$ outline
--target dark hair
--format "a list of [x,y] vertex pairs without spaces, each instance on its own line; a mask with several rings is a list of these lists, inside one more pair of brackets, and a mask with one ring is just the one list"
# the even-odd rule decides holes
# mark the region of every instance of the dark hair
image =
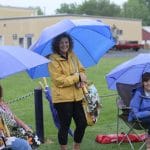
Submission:
[[148,82],[146,81],[150,80],[150,72],[145,72],[142,76],[142,82]]
[[64,32],[64,33],[61,34],[55,37],[52,42],[52,49],[54,53],[59,53],[60,50],[59,47],[60,40],[63,38],[68,38],[69,42],[69,51],[71,51],[73,47],[73,41],[70,35]]
[[3,89],[1,85],[0,86],[0,98],[4,97],[3,96]]

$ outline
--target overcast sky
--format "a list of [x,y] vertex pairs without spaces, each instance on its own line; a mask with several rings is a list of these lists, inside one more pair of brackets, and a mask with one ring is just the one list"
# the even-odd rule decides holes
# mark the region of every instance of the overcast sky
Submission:
[[[45,10],[46,15],[50,15],[55,14],[55,10],[58,8],[60,8],[60,4],[62,3],[66,3],[68,4],[76,2],[77,4],[81,4],[84,0],[0,0],[0,5],[6,6],[10,5],[8,6],[24,7],[28,7],[30,6],[35,7],[39,6],[43,11],[44,12]],[[110,2],[114,2],[116,4],[121,5],[126,1],[128,0],[110,0]]]

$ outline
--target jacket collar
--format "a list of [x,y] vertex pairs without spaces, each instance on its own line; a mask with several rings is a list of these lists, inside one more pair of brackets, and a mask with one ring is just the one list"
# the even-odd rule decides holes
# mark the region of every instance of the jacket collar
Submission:
[[67,59],[63,56],[59,54],[55,54],[57,53],[51,55],[50,58],[51,59],[52,58],[53,59],[62,61],[67,60],[72,56],[72,52],[68,52],[68,59]]
[[59,54],[60,56],[61,57],[65,59],[66,60],[68,60],[68,53],[67,51],[66,57],[61,54]]
[[140,97],[147,99],[150,99],[150,97],[145,95],[145,93],[143,87],[140,87],[136,90],[140,91]]

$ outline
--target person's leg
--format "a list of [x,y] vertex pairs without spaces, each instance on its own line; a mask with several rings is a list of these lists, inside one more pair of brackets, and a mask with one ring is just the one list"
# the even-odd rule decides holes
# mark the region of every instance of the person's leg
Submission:
[[62,103],[56,104],[54,105],[57,111],[60,123],[60,127],[58,131],[58,140],[61,147],[61,150],[65,150],[67,149],[68,135],[68,131],[70,126],[73,113],[73,103],[69,102],[67,103]]
[[149,129],[150,127],[150,117],[148,117],[139,119],[140,120],[143,127],[147,129]]
[[74,134],[74,140],[73,149],[75,150],[79,150],[80,148],[80,144],[82,141],[85,131],[86,127],[87,127],[87,123],[85,115],[82,104],[81,100],[80,102],[75,102],[74,105],[74,111],[73,116],[76,126],[76,128]]
[[[146,150],[150,150],[150,135],[148,134],[146,141]],[[149,132],[150,132],[150,131],[149,130]]]
[[60,145],[60,150],[67,150],[67,144],[65,145]]
[[140,119],[142,126],[146,129],[148,129],[148,133],[146,141],[146,150],[150,150],[150,117],[148,117]]
[[5,144],[10,146],[12,150],[32,150],[31,146],[29,144],[26,140],[19,138],[12,137],[8,138],[8,141],[6,142],[7,143]]
[[73,150],[80,150],[80,143],[78,143],[74,142],[73,145]]

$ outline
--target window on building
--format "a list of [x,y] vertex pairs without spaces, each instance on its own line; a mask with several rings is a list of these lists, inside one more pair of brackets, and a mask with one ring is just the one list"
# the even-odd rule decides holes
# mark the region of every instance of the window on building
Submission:
[[118,35],[123,35],[123,30],[118,29],[117,32]]
[[3,45],[4,44],[3,37],[4,36],[0,35],[0,45]]
[[32,40],[33,34],[27,34],[25,35],[26,39],[26,47],[29,48],[32,44]]
[[31,46],[32,42],[32,37],[27,37],[27,48],[29,48]]
[[17,40],[17,34],[12,34],[12,36],[13,40]]
[[19,38],[19,46],[24,47],[24,38]]

